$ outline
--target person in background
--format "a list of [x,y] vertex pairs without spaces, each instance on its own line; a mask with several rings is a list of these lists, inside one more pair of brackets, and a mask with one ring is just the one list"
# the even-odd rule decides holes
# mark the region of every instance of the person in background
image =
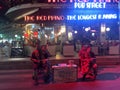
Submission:
[[11,47],[9,43],[9,42],[6,41],[4,47],[3,46],[3,51],[5,55],[5,57],[10,57],[11,53]]
[[90,69],[93,69],[93,72],[95,76],[94,78],[96,78],[97,72],[97,68],[96,57],[94,53],[92,51],[90,45],[87,50],[88,55],[90,58]]
[[81,44],[80,40],[77,40],[76,45],[75,43],[76,47],[76,52],[80,52],[79,51],[81,48]]
[[44,45],[43,45],[40,47],[37,43],[36,48],[32,53],[31,58],[32,63],[33,61],[33,67],[34,71],[33,74],[33,78],[35,81],[35,85],[38,85],[39,84],[39,80],[38,77],[39,73],[44,75],[43,76],[44,83],[49,83],[50,81],[50,64],[49,64],[47,59],[48,59],[49,56]]
[[36,45],[36,49],[32,52],[31,59],[33,66],[33,71],[34,69],[33,74],[33,78],[35,81],[35,85],[38,85],[39,84],[38,79],[38,75],[37,77],[39,70],[39,68],[42,68],[42,66],[40,62],[40,56],[39,49],[40,51],[38,44]]
[[86,61],[87,57],[87,45],[82,45],[82,48],[79,50],[78,55],[80,59],[80,65],[79,63],[80,67],[80,70],[83,74],[85,70],[84,71],[83,65],[84,63],[82,62]]
[[83,45],[89,45],[91,40],[86,36],[84,35],[81,42]]
[[51,56],[47,48],[47,45],[42,45],[41,48],[41,52],[42,50],[41,54],[42,54],[41,58],[43,59],[47,59]]
[[47,45],[42,45],[41,48],[41,58],[43,61],[43,67],[45,71],[44,78],[45,83],[49,83],[51,80],[51,70],[50,65],[51,67],[49,60],[50,55],[51,56],[47,48]]
[[81,50],[79,51],[80,63],[81,63],[80,66],[81,69],[80,69],[83,76],[82,79],[85,80],[86,75],[89,74],[89,71],[90,73],[93,68],[93,73],[95,77],[94,78],[95,80],[97,73],[97,67],[95,54],[91,51],[91,47],[88,45],[83,45]]

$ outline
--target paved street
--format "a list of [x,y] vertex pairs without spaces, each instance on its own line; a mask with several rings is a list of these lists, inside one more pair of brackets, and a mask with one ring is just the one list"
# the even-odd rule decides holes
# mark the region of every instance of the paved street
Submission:
[[98,73],[97,80],[95,81],[82,81],[70,83],[63,83],[41,84],[37,85],[39,86],[34,86],[33,81],[31,78],[32,74],[32,70],[10,70],[2,71],[1,69],[0,74],[0,90],[69,90],[67,89],[72,90],[120,90],[120,66],[108,66],[104,67],[100,67]]

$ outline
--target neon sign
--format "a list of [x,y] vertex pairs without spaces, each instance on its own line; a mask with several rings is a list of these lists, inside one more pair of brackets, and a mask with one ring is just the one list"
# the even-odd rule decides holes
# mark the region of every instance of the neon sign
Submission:
[[59,15],[47,15],[33,16],[26,16],[24,17],[24,21],[28,22],[31,21],[29,22],[40,21],[62,21],[67,20],[65,21],[78,20],[76,21],[85,20],[101,20],[108,19],[106,20],[117,19],[118,18],[117,14],[82,14],[84,15],[80,14],[82,15],[65,15],[67,16]]
[[90,20],[103,19],[117,19],[117,14],[90,14],[88,15],[67,15],[67,20]]
[[120,1],[118,0],[48,0],[48,3],[68,3],[66,2],[71,3],[73,3],[78,2],[76,3],[81,2],[104,2],[109,3],[114,2],[118,3]]
[[89,2],[87,3],[82,2],[78,3],[74,3],[74,8],[106,8],[106,3],[104,2],[105,3],[100,2],[102,3],[96,2]]
[[53,16],[49,15],[48,16],[46,15],[42,15],[38,16],[25,16],[24,19],[26,21],[51,21],[56,20],[54,21],[58,20],[56,21],[63,20],[64,20],[64,16],[60,15],[61,16],[57,15],[51,15]]

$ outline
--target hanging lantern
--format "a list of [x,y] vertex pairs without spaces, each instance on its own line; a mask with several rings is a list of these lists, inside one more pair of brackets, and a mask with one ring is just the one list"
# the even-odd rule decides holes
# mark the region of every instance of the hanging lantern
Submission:
[[33,33],[34,37],[38,37],[38,32],[36,31]]
[[29,37],[28,33],[24,33],[24,37],[27,38]]

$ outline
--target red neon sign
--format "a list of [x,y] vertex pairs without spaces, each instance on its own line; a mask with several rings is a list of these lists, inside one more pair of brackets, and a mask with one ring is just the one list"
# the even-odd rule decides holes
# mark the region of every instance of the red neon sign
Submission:
[[59,20],[57,21],[64,20],[64,16],[60,15],[40,15],[38,16],[26,16],[24,17],[24,21],[54,21]]

